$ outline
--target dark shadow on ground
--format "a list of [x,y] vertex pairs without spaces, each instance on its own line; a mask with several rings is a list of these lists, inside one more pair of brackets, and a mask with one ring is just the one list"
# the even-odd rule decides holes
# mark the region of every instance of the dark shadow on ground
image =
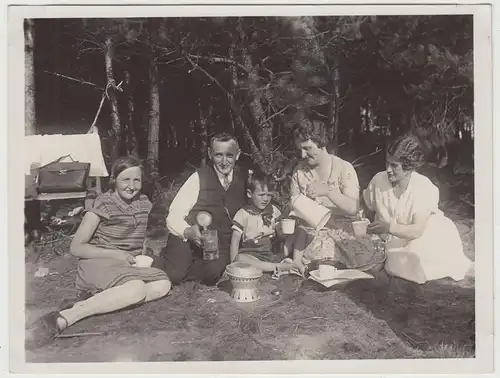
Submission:
[[473,354],[475,349],[474,335],[475,331],[475,295],[474,288],[461,287],[446,279],[433,281],[425,285],[419,285],[397,278],[384,277],[376,280],[360,280],[352,283],[342,290],[352,300],[369,311],[377,318],[385,321],[397,336],[409,343],[412,347],[424,350],[438,347],[442,344],[458,346]]

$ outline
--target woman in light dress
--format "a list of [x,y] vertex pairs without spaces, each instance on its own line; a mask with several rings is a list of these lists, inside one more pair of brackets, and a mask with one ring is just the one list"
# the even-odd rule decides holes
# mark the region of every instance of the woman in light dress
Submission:
[[386,158],[386,170],[376,174],[363,192],[364,205],[374,216],[374,220],[367,228],[368,233],[377,234],[386,240],[387,259],[384,267],[388,274],[421,284],[431,280],[449,277],[457,281],[463,279],[472,266],[471,262],[464,254],[461,239],[455,224],[438,209],[439,190],[428,178],[415,171],[425,163],[424,154],[418,139],[410,134],[400,138],[390,145]]

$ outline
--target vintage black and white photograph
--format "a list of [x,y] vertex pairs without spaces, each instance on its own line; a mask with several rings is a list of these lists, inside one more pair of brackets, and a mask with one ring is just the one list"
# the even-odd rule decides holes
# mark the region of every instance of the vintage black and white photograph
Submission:
[[[487,198],[492,189],[477,186],[477,128],[488,134],[491,124],[478,124],[477,91],[477,23],[483,22],[472,11],[458,12],[377,12],[297,14],[231,14],[171,15],[168,10],[141,15],[85,14],[85,8],[69,17],[48,12],[16,19],[23,38],[17,66],[24,80],[24,125],[18,176],[24,171],[24,261],[16,274],[24,283],[24,338],[21,342],[26,363],[316,361],[477,359],[476,227],[478,190]],[[481,250],[483,265],[492,266],[492,250]]]

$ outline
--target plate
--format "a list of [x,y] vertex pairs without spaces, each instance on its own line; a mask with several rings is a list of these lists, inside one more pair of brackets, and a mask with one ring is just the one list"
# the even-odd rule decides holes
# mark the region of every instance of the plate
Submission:
[[338,270],[332,273],[331,277],[325,278],[319,276],[319,270],[311,271],[310,276],[316,281],[321,283],[325,282],[334,281],[339,281],[343,282],[351,280],[364,279],[373,279],[373,276],[358,270],[352,269],[346,269],[344,270]]

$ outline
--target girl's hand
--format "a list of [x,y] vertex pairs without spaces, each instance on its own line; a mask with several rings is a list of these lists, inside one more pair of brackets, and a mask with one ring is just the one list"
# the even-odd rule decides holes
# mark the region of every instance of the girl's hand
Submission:
[[390,225],[389,223],[382,220],[378,220],[371,223],[367,226],[367,233],[370,234],[387,234],[389,233]]
[[131,254],[128,252],[120,251],[116,251],[116,259],[119,260],[123,261],[131,265],[134,264],[135,264],[135,257]]
[[325,183],[315,182],[307,186],[306,192],[308,196],[314,199],[317,197],[326,196],[327,196],[330,189],[330,186]]

